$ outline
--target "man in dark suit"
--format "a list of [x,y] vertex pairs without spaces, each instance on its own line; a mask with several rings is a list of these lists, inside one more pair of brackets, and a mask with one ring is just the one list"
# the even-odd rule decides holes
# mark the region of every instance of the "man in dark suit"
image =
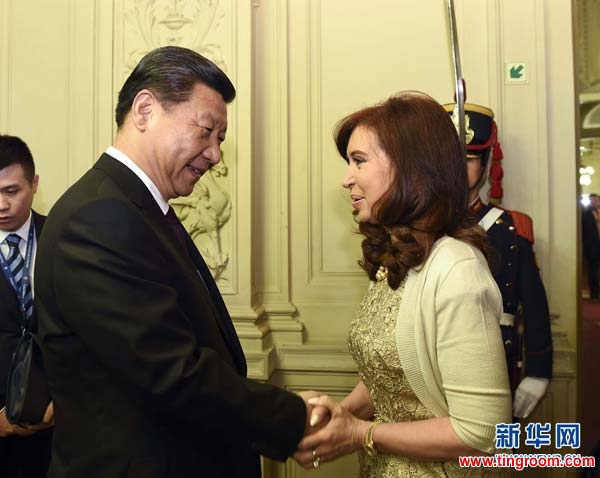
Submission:
[[[502,295],[504,312],[500,324],[504,343],[513,402],[513,415],[518,418],[525,418],[531,413],[545,394],[552,376],[552,358],[553,352],[549,310],[546,294],[537,265],[533,249],[534,236],[532,222],[529,216],[517,211],[505,210],[483,202],[479,194],[487,178],[488,161],[496,143],[496,126],[493,120],[493,111],[486,107],[467,103],[465,107],[467,135],[467,168],[470,192],[470,208],[485,231],[495,254],[491,258],[491,271]],[[453,112],[453,105],[444,105],[447,111]],[[499,174],[495,173],[493,179],[497,182]]]
[[[46,476],[50,457],[52,430],[52,407],[50,406],[44,418],[45,423],[31,427],[22,427],[9,422],[5,413],[6,387],[9,366],[23,327],[25,319],[22,312],[20,291],[15,283],[15,276],[22,275],[24,270],[30,270],[30,278],[34,276],[32,266],[44,218],[31,209],[33,197],[37,189],[39,179],[36,173],[32,155],[26,143],[16,136],[0,135],[0,264],[2,270],[0,276],[0,471],[3,476],[15,478],[42,478]],[[20,255],[18,267],[11,268],[10,264],[16,263],[12,258]]]
[[590,292],[590,299],[596,301],[600,299],[600,282],[599,278],[600,260],[600,235],[599,231],[600,213],[600,198],[597,194],[593,193],[589,195],[590,203],[582,212],[582,227],[583,255],[586,261],[588,277],[588,285]]
[[259,453],[282,461],[292,454],[306,430],[310,411],[306,395],[301,396],[246,378],[246,362],[229,314],[203,259],[166,201],[190,194],[200,177],[220,160],[220,145],[227,131],[227,104],[235,98],[235,88],[219,67],[193,51],[179,47],[161,47],[146,54],[122,86],[116,110],[117,133],[115,142],[87,173],[60,198],[50,212],[39,247],[36,286],[40,338],[55,410],[55,432],[49,476],[53,478],[118,477],[260,477]]

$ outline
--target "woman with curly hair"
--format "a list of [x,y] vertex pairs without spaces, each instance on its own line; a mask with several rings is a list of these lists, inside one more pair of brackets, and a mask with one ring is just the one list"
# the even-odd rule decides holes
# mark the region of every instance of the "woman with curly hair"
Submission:
[[443,477],[503,475],[505,469],[460,468],[458,457],[493,454],[496,450],[496,424],[511,422],[511,403],[506,366],[498,321],[502,313],[502,299],[486,263],[486,237],[468,213],[468,189],[466,167],[454,125],[444,108],[429,96],[418,92],[403,92],[382,103],[356,112],[343,119],[334,131],[338,151],[348,164],[342,187],[348,189],[363,238],[361,264],[372,283],[360,305],[349,332],[349,348],[357,364],[361,381],[340,404],[325,396],[313,400],[323,416],[327,410],[331,420],[324,428],[303,440],[294,458],[303,466],[312,467],[359,450],[360,477]]

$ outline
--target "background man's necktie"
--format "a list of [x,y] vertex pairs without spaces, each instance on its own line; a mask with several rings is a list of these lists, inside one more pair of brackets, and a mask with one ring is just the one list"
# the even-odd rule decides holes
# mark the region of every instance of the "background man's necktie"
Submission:
[[21,238],[16,234],[13,233],[8,235],[5,240],[9,247],[9,253],[6,261],[16,286],[16,291],[20,301],[22,298],[24,302],[24,308],[25,318],[29,319],[33,311],[33,297],[31,287],[31,279],[25,281],[25,289],[24,294],[21,293],[21,289],[23,285],[23,280],[25,269],[25,263],[19,251],[19,245]]

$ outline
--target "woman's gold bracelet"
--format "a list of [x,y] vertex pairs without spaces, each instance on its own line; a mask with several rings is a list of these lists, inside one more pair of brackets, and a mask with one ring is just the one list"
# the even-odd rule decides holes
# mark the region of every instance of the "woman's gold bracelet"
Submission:
[[374,456],[378,454],[378,450],[375,448],[373,438],[375,428],[380,424],[377,422],[372,422],[367,431],[365,436],[365,440],[363,446],[366,452],[370,456]]

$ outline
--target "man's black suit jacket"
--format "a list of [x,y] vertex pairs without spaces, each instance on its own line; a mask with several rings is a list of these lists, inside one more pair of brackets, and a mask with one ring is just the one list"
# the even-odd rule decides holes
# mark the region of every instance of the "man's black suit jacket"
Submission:
[[[9,281],[5,278],[4,274],[0,273],[0,408],[4,407],[6,395],[6,385],[9,366],[18,341],[21,335],[22,319],[18,297],[11,285]],[[32,218],[35,228],[36,238],[39,239],[45,218],[32,210]]]
[[596,261],[597,262],[600,257],[600,236],[593,208],[590,206],[583,209],[582,216],[582,232],[583,252],[584,256],[587,260],[592,262]]
[[55,433],[49,478],[87,477],[254,477],[260,475],[258,452],[282,461],[294,451],[304,431],[307,409],[297,395],[245,378],[246,363],[230,317],[198,251],[188,239],[188,252],[184,251],[153,197],[138,177],[116,159],[104,154],[90,171],[64,194],[49,214],[38,249],[35,287],[40,337],[55,409]]

